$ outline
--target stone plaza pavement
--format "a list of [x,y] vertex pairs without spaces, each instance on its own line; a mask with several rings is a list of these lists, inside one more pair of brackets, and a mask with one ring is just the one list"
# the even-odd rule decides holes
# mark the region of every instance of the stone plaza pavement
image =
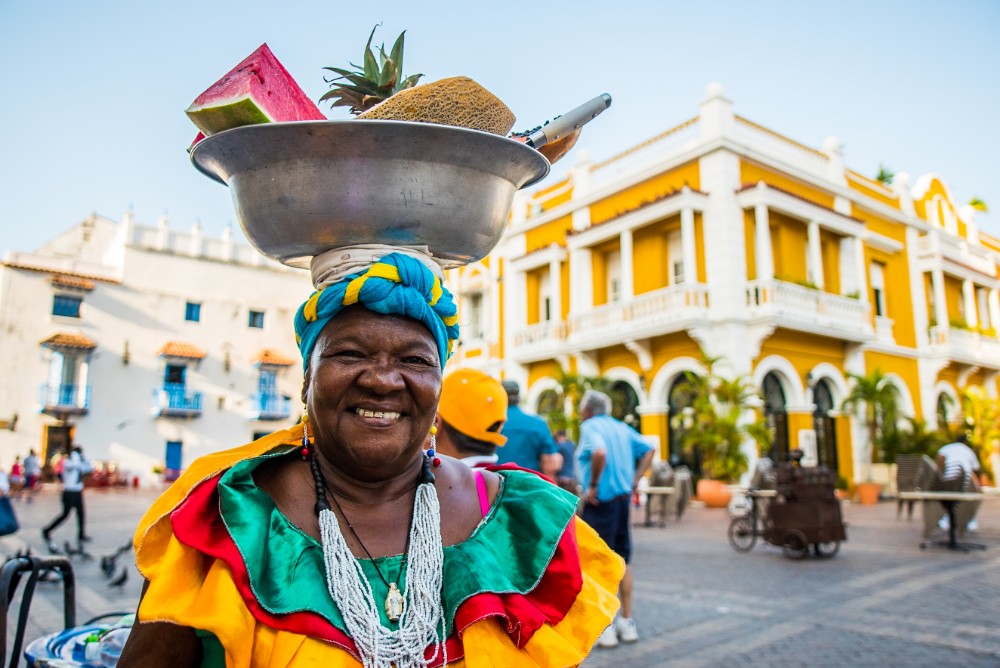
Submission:
[[[787,560],[778,548],[760,543],[749,553],[736,553],[726,541],[727,513],[718,509],[690,508],[680,521],[669,520],[664,528],[635,528],[635,616],[641,637],[640,642],[611,649],[596,648],[585,663],[586,668],[658,666],[1000,666],[1000,498],[986,501],[980,513],[980,531],[965,538],[988,545],[988,550],[966,554],[934,548],[921,550],[920,508],[912,520],[896,519],[896,503],[887,501],[874,506],[844,505],[849,537],[836,558]],[[99,567],[99,559],[128,541],[137,522],[157,493],[152,490],[89,490],[85,493],[91,562],[75,556],[77,624],[104,613],[134,611],[141,586],[131,551],[118,561],[130,574],[122,587],[111,587]],[[59,511],[59,493],[48,488],[29,505],[24,499],[14,503],[22,529],[16,535],[0,538],[0,551],[7,556],[26,546],[43,553],[40,528]],[[33,600],[26,639],[62,629],[62,590],[58,583],[40,583]],[[76,536],[73,517],[53,535],[58,544]],[[13,633],[19,596],[10,608],[8,647]]]

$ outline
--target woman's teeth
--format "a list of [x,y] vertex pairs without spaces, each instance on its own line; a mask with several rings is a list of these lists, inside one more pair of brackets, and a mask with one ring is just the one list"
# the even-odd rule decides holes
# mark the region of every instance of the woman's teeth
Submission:
[[360,408],[355,409],[355,411],[358,415],[364,418],[391,419],[398,419],[402,415],[398,412],[388,411],[372,411]]

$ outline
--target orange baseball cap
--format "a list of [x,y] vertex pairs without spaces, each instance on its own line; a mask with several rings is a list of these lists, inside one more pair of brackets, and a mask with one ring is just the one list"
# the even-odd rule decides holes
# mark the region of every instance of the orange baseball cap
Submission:
[[499,428],[495,431],[490,431],[490,427],[498,423],[502,426],[506,419],[508,403],[507,394],[500,382],[482,372],[469,368],[462,368],[448,374],[443,380],[441,396],[438,407],[438,413],[442,419],[460,432],[474,439],[503,446],[507,439],[499,433]]

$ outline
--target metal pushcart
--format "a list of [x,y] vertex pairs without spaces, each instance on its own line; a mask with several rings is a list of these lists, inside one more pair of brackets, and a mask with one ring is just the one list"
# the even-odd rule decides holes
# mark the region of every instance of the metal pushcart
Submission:
[[800,559],[808,555],[811,545],[818,557],[833,557],[839,551],[841,542],[846,540],[846,527],[842,520],[840,504],[834,493],[835,481],[832,473],[824,467],[804,467],[785,465],[776,470],[776,489],[762,489],[752,488],[745,494],[749,501],[745,513],[733,518],[728,529],[728,539],[733,548],[740,552],[751,551],[759,537],[781,549],[786,557]]

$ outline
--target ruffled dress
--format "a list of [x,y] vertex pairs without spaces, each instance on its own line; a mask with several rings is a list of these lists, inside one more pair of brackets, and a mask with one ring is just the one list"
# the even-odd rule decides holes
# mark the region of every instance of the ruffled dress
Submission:
[[[301,426],[265,437],[249,445],[200,458],[155,502],[140,523],[135,536],[137,566],[149,583],[138,612],[140,621],[166,621],[193,628],[202,640],[204,666],[238,668],[314,666],[353,668],[362,666],[342,616],[327,590],[321,545],[282,516],[271,498],[254,484],[252,471],[269,457],[294,456],[302,435]],[[618,609],[617,589],[625,565],[587,525],[575,517],[576,498],[529,471],[497,469],[502,487],[490,510],[467,540],[444,548],[443,599],[448,666],[473,668],[521,666],[558,668],[579,665]],[[371,560],[359,559],[377,602],[388,593]],[[405,591],[406,562],[401,555],[376,559],[382,572],[398,573]],[[440,654],[430,665],[442,665]],[[396,627],[383,617],[386,627]]]

